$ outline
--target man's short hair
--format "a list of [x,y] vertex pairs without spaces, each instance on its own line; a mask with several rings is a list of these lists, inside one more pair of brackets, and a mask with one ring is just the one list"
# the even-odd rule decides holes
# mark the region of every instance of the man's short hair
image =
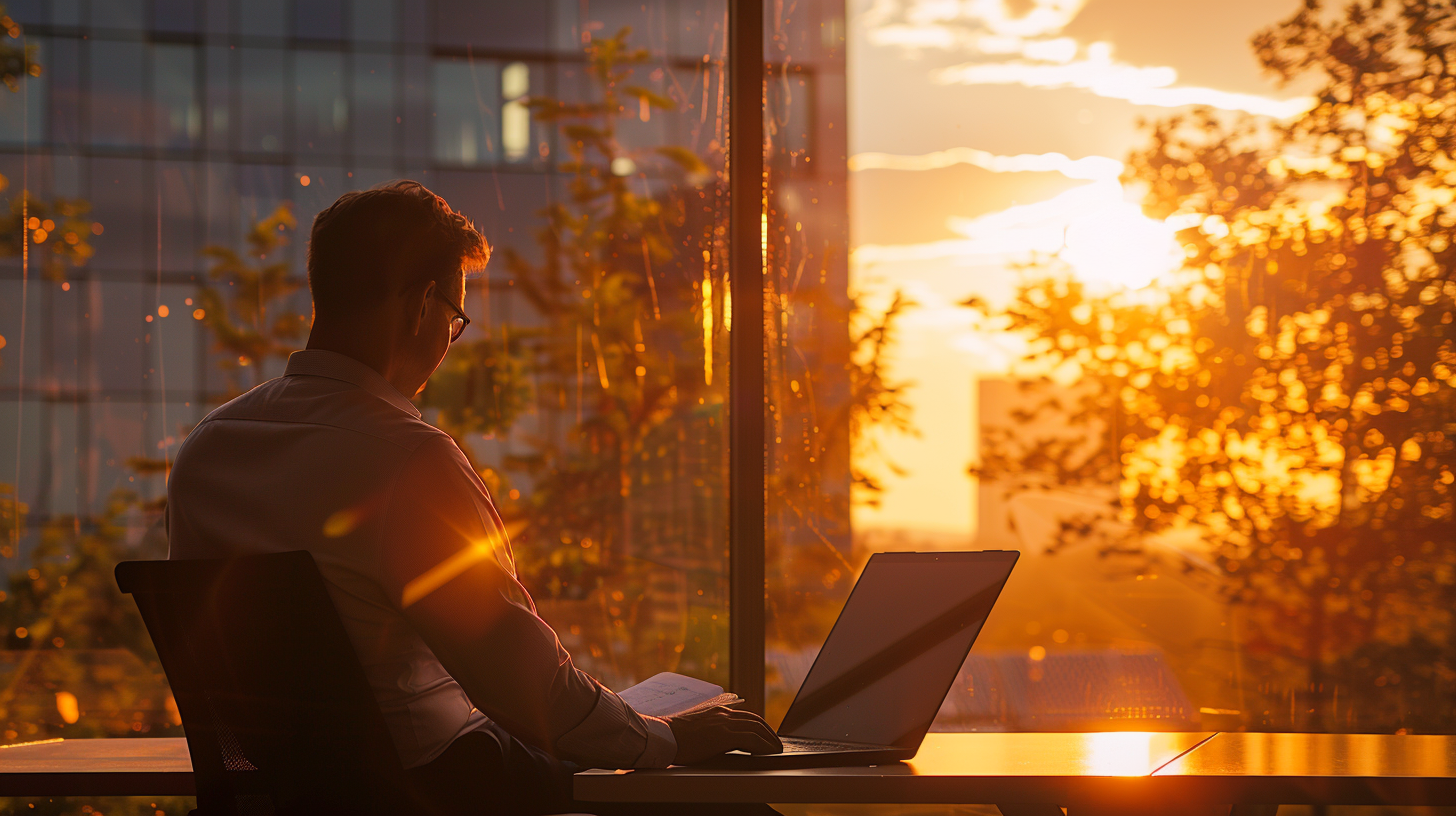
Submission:
[[443,199],[416,181],[394,181],[369,190],[346,193],[314,218],[307,256],[308,277],[316,314],[340,315],[381,302],[394,294],[431,280],[442,286],[455,275],[484,267],[490,256],[490,246],[466,216],[452,210]]

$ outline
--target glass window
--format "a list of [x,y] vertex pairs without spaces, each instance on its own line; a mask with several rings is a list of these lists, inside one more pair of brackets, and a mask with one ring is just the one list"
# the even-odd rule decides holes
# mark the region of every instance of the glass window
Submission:
[[[7,389],[33,388],[41,365],[42,351],[46,346],[41,334],[46,307],[40,288],[23,285],[19,275],[8,271],[7,275],[0,279],[0,293],[4,296],[0,303],[0,314],[4,319],[4,329],[0,329],[0,336],[6,337],[6,346],[0,349],[0,385]],[[26,331],[22,336],[22,313]]]
[[284,118],[288,97],[285,76],[289,60],[287,52],[278,49],[238,48],[238,75],[239,121],[234,131],[238,140],[237,148],[245,152],[260,152],[275,153],[284,150],[285,127]]
[[350,113],[348,100],[344,88],[344,55],[338,52],[297,51],[294,55],[294,149],[299,153],[336,155],[343,149],[344,135],[348,132]]
[[468,45],[478,49],[506,49],[514,51],[544,50],[546,46],[547,24],[550,8],[547,3],[477,3],[470,0],[436,0],[433,5],[434,38],[437,45],[464,47]]
[[154,142],[157,146],[175,148],[189,148],[196,144],[202,133],[203,115],[197,92],[196,50],[190,46],[157,44],[152,49],[153,90],[155,101]]
[[126,393],[135,399],[139,392],[149,389],[148,362],[151,356],[151,321],[147,321],[152,285],[138,280],[99,279],[92,282],[90,288],[91,301],[87,315],[91,329],[91,355],[96,385],[105,392]]
[[144,12],[145,6],[144,0],[107,0],[107,2],[92,2],[91,7],[91,25],[93,29],[103,30],[108,29],[131,31],[143,30],[146,17]]
[[[86,107],[82,92],[83,77],[80,57],[83,50],[83,41],[69,38],[56,38],[46,42],[42,76],[35,78],[37,85],[29,88],[30,94],[35,96],[36,88],[43,87],[48,89],[50,116],[48,138],[52,143],[60,145],[77,145],[85,139],[82,130],[82,112]],[[0,101],[0,105],[7,105],[9,101]]]
[[[500,154],[500,109],[497,93],[500,81],[497,65],[492,61],[465,59],[439,59],[434,66],[434,156],[438,162],[468,166],[493,163]],[[516,118],[512,123],[521,126]],[[514,112],[522,112],[518,106]]]
[[[61,392],[72,392],[87,386],[84,336],[88,325],[84,314],[87,306],[86,281],[82,279],[59,281],[42,279],[33,282],[28,295],[40,298],[42,318],[32,325],[36,331],[46,329],[45,335],[33,336],[30,340],[46,352],[41,356],[40,367],[29,369],[35,380]],[[10,324],[13,328],[18,329],[18,324]]]
[[156,241],[154,214],[156,207],[150,183],[149,161],[134,159],[94,158],[90,163],[90,192],[91,216],[101,231],[90,238],[96,254],[87,265],[101,269],[125,270],[134,274],[146,270],[154,269],[153,251]]
[[397,148],[400,127],[398,122],[396,62],[392,54],[356,53],[353,57],[353,105],[352,150],[358,156],[381,157],[393,155]]
[[433,62],[429,57],[409,54],[403,57],[402,122],[405,156],[415,163],[433,156],[433,139],[436,132],[434,102]]
[[[196,282],[174,282],[177,276],[166,276],[167,282],[152,285],[146,311],[154,320],[148,324],[154,341],[148,345],[147,379],[153,398],[159,401],[196,399],[200,394],[203,384],[199,377],[199,356],[205,354],[206,331],[201,322],[193,317],[195,306],[186,302],[190,299],[195,302],[198,288]],[[184,418],[186,413],[174,415],[176,420]],[[191,426],[184,426],[183,435]],[[176,437],[174,429],[167,432]],[[176,445],[176,438],[169,444]]]
[[[40,433],[46,404],[36,399],[9,399],[0,402],[0,418],[17,431],[12,438],[0,439],[0,461],[9,466],[13,475],[18,464],[19,490],[9,494],[28,507],[38,506],[47,493],[54,492],[55,476],[51,469],[52,453],[49,441]],[[7,557],[21,556],[35,545],[27,540],[19,549],[12,538],[4,543]]]
[[201,0],[201,13],[205,23],[205,31],[211,35],[227,34],[232,31],[234,23],[230,9],[232,0]]
[[[1090,4],[1042,15],[950,5],[932,20],[911,6],[886,4],[849,22],[848,136],[823,120],[834,74],[819,69],[842,41],[824,36],[840,19],[799,15],[817,25],[783,32],[783,49],[814,76],[807,157],[774,163],[775,203],[827,198],[812,176],[841,137],[852,173],[851,375],[888,398],[861,416],[873,433],[850,444],[862,502],[851,506],[850,568],[873,549],[1017,548],[1024,556],[942,712],[941,728],[1448,732],[1452,627],[1428,610],[1449,606],[1453,591],[1452,515],[1456,452],[1450,442],[1450,328],[1456,295],[1444,265],[1452,190],[1432,141],[1449,126],[1422,89],[1439,87],[1439,68],[1419,54],[1433,12],[1417,10],[1396,29],[1350,10],[1311,17],[1294,8],[1203,9],[1168,4],[1156,17]],[[791,261],[812,220],[770,219],[768,245]],[[1345,43],[1385,36],[1389,64],[1348,68],[1341,55]],[[1215,19],[1231,33],[1195,53],[1167,32],[1209,29]],[[793,333],[803,300],[787,300],[790,349],[810,341]],[[1408,220],[1416,188],[1427,215]],[[977,702],[999,694],[1008,705],[996,711]]]
[[50,4],[42,0],[19,0],[19,2],[12,2],[7,5],[6,13],[14,20],[23,26],[35,24],[44,25],[51,23]]
[[90,77],[89,111],[92,143],[99,146],[141,146],[151,142],[151,123],[147,114],[151,108],[147,95],[146,47],[140,42],[107,41],[91,40],[89,49]]
[[236,2],[234,12],[237,16],[238,33],[245,37],[249,36],[279,38],[287,36],[287,0],[247,0],[243,2]]
[[192,32],[198,30],[200,17],[205,0],[152,0],[152,26],[154,30],[176,32]]
[[204,49],[205,69],[205,106],[204,128],[210,148],[214,150],[226,150],[231,147],[232,95],[233,50],[222,46],[208,46]]
[[307,2],[297,2],[293,4],[294,24],[294,36],[299,38],[337,40],[343,37],[345,0],[311,0]]
[[395,0],[351,0],[348,13],[351,37],[355,42],[394,42],[398,37],[398,8]]
[[[15,90],[0,87],[0,141],[24,144],[36,144],[46,137],[47,94],[48,78],[43,72],[42,77],[35,77]],[[43,47],[47,44],[35,37],[26,37],[25,44],[36,49],[36,61],[42,65],[46,65],[45,58],[51,49]]]
[[[25,702],[0,723],[0,744],[49,738],[177,733],[133,604],[113,591],[110,562],[166,552],[153,529],[164,496],[167,464],[196,422],[224,401],[282,372],[288,353],[304,345],[311,316],[304,255],[312,217],[344,192],[404,176],[422,180],[477,223],[496,250],[489,269],[468,283],[466,309],[474,321],[418,401],[427,418],[460,440],[509,524],[522,579],[580,665],[615,689],[667,670],[727,681],[727,399],[732,298],[728,281],[724,3],[706,0],[681,13],[673,4],[483,3],[364,0],[317,4],[279,0],[152,0],[111,5],[88,0],[89,37],[51,37],[37,53],[45,71],[0,94],[0,197],[13,213],[22,182],[31,188],[31,251],[73,246],[80,263],[46,271],[34,255],[23,297],[18,259],[0,250],[0,515],[12,521],[15,496],[28,505],[23,525],[0,534],[0,632],[31,627],[43,606],[19,604],[11,588],[32,569],[95,571],[69,585],[106,588],[87,598],[137,637],[117,643],[59,618],[50,622],[59,675],[14,693]],[[93,686],[109,702],[57,708],[57,690]],[[274,284],[261,305],[246,293],[262,274]],[[691,47],[676,29],[688,15],[702,37]],[[548,27],[558,23],[582,36],[547,42]],[[49,6],[52,27],[69,12],[64,0]],[[42,541],[57,557],[36,559]]]
[[200,168],[193,162],[178,161],[174,162],[158,162],[155,167],[161,221],[156,249],[161,253],[160,268],[169,273],[191,273],[196,270],[202,247],[198,242],[203,201],[198,180]]
[[811,10],[801,6],[789,13],[768,16],[764,165],[768,182],[768,208],[764,218],[765,284],[771,309],[766,321],[769,476],[766,539],[769,609],[765,638],[767,711],[771,723],[781,718],[829,631],[867,553],[857,548],[852,518],[857,471],[851,453],[875,399],[860,376],[866,348],[856,348],[851,337],[864,330],[850,294],[845,214],[848,209],[847,173],[838,152],[815,150],[817,126],[844,127],[846,104],[844,96],[810,95],[805,75],[837,77],[842,86],[846,66],[842,58],[823,58],[787,47]]

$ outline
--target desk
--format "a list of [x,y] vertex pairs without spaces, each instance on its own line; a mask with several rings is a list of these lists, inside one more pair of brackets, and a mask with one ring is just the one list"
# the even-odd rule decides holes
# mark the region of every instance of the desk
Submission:
[[[1228,813],[1228,805],[1240,806],[1239,813],[1272,813],[1264,804],[1335,804],[1456,805],[1456,736],[1425,736],[1233,733],[1113,733],[930,734],[915,760],[872,768],[833,768],[780,771],[737,771],[691,768],[626,772],[586,771],[575,776],[575,794],[583,801],[730,801],[998,804],[1008,816],[1053,814],[1052,804],[1068,805],[1072,815],[1110,813]],[[0,748],[0,796],[189,796],[195,791],[187,745],[181,738],[73,739],[63,742]]]
[[1090,734],[1007,733],[930,734],[914,760],[872,768],[834,768],[782,771],[736,771],[691,768],[624,772],[588,771],[575,775],[575,795],[582,801],[722,801],[998,804],[1006,814],[1053,814],[1052,805],[1068,806],[1070,816],[1116,813],[1229,814],[1231,804],[1237,813],[1272,813],[1272,804],[1320,803],[1339,804],[1456,805],[1456,737],[1368,735],[1122,732]]
[[1275,802],[1282,804],[1365,804],[1456,805],[1456,735],[1418,735],[1219,733],[1202,745],[1156,770],[1152,775],[1156,794],[1192,800],[1216,797],[1218,801],[1234,803]]
[[125,739],[80,739],[0,748],[0,796],[193,796],[195,792],[191,762],[185,738],[129,738]]

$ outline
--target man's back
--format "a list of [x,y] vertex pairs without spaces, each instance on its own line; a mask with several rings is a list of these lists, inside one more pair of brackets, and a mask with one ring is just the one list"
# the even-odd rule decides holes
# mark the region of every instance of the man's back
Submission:
[[[391,539],[400,535],[396,485],[420,458],[450,459],[458,451],[448,436],[419,419],[416,409],[375,372],[354,360],[324,350],[295,353],[286,376],[267,382],[215,411],[185,440],[169,480],[168,527],[171,559],[214,558],[302,549],[310,551],[318,563],[407,767],[431,761],[460,733],[479,726],[484,720],[389,597],[396,578],[382,574],[385,547],[409,544]],[[456,514],[455,522],[491,536],[494,511],[487,506]],[[497,556],[509,562],[509,548],[501,541]],[[461,509],[457,501],[427,510]]]
[[[421,390],[470,323],[465,310],[465,272],[485,266],[490,247],[469,220],[417,182],[403,181],[345,194],[313,219],[308,255],[309,288],[315,310],[307,350],[291,355],[286,376],[260,386],[209,415],[184,441],[169,478],[167,520],[172,558],[212,558],[295,550],[312,552],[360,659],[405,767],[444,775],[452,788],[482,762],[503,772],[517,754],[541,758],[547,775],[561,782],[563,760],[594,767],[661,767],[733,750],[779,750],[779,742],[760,717],[718,708],[665,720],[641,715],[577,666],[519,581],[502,523],[478,474],[449,436],[423,422],[407,397]],[[477,745],[495,744],[483,761],[466,743]]]

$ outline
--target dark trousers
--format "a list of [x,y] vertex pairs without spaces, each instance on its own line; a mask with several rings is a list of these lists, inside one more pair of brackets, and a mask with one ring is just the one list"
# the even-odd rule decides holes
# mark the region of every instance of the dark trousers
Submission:
[[599,816],[668,816],[672,814],[691,814],[695,816],[776,816],[777,812],[766,805],[750,804],[639,803],[598,803],[574,801],[571,794],[571,768],[547,754],[522,742],[492,723],[487,729],[468,733],[455,740],[440,757],[425,765],[407,771],[408,782],[423,813],[457,816],[488,813],[492,816],[540,816],[565,813],[590,813]]

